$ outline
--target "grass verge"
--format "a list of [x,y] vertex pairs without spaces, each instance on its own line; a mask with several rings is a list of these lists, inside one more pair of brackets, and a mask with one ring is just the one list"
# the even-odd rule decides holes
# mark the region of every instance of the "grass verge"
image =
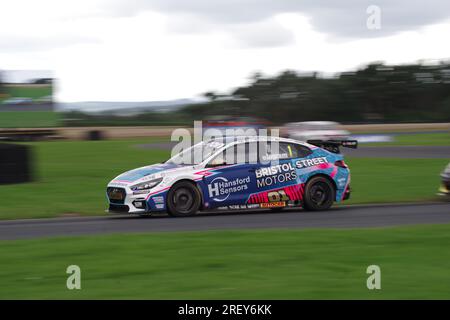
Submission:
[[162,150],[151,150],[135,147],[139,143],[147,143],[158,140],[149,138],[144,140],[98,141],[75,141],[41,142],[33,143],[36,168],[36,182],[30,183],[0,186],[5,201],[0,208],[0,219],[49,217],[67,214],[94,215],[104,214],[106,207],[106,184],[119,174],[128,170],[167,159],[169,152]]
[[446,159],[409,159],[387,158],[353,158],[347,157],[345,161],[349,165],[351,172],[351,180],[352,194],[350,200],[343,202],[343,204],[397,202],[408,202],[427,201],[436,199],[436,193],[440,183],[440,178],[439,174],[444,168],[449,161]]
[[[447,248],[450,244],[450,225],[378,229],[346,230],[283,230],[168,233],[137,235],[124,235],[9,241],[1,241],[0,299],[83,299],[103,298],[170,299],[393,299],[450,299],[450,252]],[[381,290],[368,290],[366,286],[366,267],[374,264],[381,267]],[[78,265],[81,269],[81,290],[66,290],[66,268],[70,265]]]
[[25,128],[48,127],[55,127],[59,125],[60,121],[60,115],[58,112],[46,111],[6,111],[4,112],[0,112],[0,128]]

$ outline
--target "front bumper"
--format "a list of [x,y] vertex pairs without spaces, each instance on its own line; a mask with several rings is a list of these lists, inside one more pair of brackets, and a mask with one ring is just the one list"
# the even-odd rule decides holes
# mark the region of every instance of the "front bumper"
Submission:
[[109,213],[128,213],[129,211],[130,210],[128,205],[124,205],[112,204],[110,202],[108,210]]
[[135,213],[139,214],[142,213],[146,213],[150,211],[147,205],[147,201],[143,195],[133,195],[132,191],[127,188],[121,187],[112,186],[108,186],[107,191],[107,197],[109,204],[108,212],[113,213]]
[[450,196],[450,175],[441,175],[442,179],[441,184],[439,188],[439,195],[443,195]]

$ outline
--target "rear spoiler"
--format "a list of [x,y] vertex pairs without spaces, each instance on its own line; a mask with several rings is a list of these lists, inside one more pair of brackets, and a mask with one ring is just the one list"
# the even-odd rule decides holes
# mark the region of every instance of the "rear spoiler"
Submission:
[[340,149],[339,148],[340,146],[350,148],[356,149],[358,145],[358,141],[356,140],[308,140],[307,143],[314,145],[327,150],[334,153],[340,153]]

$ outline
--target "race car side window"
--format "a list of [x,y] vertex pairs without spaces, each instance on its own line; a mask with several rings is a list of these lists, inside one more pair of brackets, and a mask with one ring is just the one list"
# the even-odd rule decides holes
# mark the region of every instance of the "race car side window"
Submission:
[[210,159],[209,163],[205,166],[207,167],[211,167],[222,166],[230,163],[226,163],[225,150],[216,155],[211,161]]
[[235,159],[236,163],[241,164],[257,163],[258,161],[258,143],[256,142],[249,142],[245,143],[242,143],[235,145],[235,151],[234,149]]
[[312,153],[310,149],[304,146],[295,143],[279,142],[280,143],[269,142],[269,143],[260,145],[260,161],[263,162],[274,161],[288,159],[301,158],[306,156]]
[[288,150],[292,150],[292,154],[290,158],[300,158],[305,157],[311,154],[312,152],[308,147],[293,143],[283,143],[281,144],[285,145]]
[[229,147],[224,150],[210,161],[207,166],[209,167],[235,164],[256,163],[258,160],[258,154],[257,143],[241,143]]

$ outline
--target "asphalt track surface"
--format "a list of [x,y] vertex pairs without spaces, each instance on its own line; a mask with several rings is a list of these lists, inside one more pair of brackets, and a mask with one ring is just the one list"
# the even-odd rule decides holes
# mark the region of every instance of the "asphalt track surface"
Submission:
[[323,212],[307,212],[300,209],[292,209],[276,213],[271,211],[235,212],[208,213],[186,218],[174,218],[163,215],[148,217],[143,217],[128,215],[107,215],[100,217],[81,217],[0,221],[0,240],[26,239],[47,237],[89,235],[120,233],[137,233],[220,230],[238,229],[303,228],[346,228],[379,227],[425,224],[437,224],[450,223],[450,202],[418,204],[359,206],[339,206]]
[[[450,146],[365,146],[361,145],[356,149],[341,148],[341,151],[345,156],[356,157],[385,158],[404,158],[427,159],[431,158],[436,159],[442,158],[446,159],[450,159]],[[163,142],[161,143],[141,144],[137,147],[148,149],[171,150],[177,143],[169,142]]]

